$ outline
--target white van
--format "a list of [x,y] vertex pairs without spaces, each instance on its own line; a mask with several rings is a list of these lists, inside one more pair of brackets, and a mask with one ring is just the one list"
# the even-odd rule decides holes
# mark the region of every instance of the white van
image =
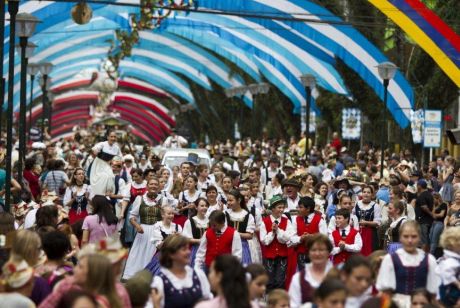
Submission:
[[161,164],[167,166],[171,168],[175,166],[180,166],[181,163],[187,161],[189,153],[195,153],[198,157],[198,164],[206,164],[210,169],[211,165],[211,158],[209,152],[205,149],[177,148],[179,149],[166,149],[162,157]]

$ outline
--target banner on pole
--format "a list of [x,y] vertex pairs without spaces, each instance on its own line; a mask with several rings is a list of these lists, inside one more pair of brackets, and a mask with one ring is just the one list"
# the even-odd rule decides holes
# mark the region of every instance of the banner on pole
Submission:
[[414,144],[418,144],[422,143],[423,139],[424,125],[424,112],[423,108],[418,110],[411,110],[410,113],[411,128],[412,136]]
[[442,126],[442,110],[425,110],[424,133],[424,147],[429,148],[437,148],[441,146]]
[[362,118],[361,110],[357,108],[344,108],[342,111],[342,139],[355,140],[360,138],[361,132],[361,116]]
[[[309,128],[309,133],[314,133],[316,130],[316,114],[314,111],[310,111]],[[307,131],[306,130],[306,125],[305,120],[306,108],[307,107],[303,106],[301,108],[301,132]]]

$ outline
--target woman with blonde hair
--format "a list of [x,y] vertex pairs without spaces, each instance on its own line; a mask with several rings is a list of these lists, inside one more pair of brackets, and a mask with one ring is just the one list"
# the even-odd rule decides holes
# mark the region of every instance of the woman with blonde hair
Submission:
[[444,221],[445,227],[458,226],[460,225],[460,190],[456,190],[454,194],[454,199],[447,212],[447,214]]
[[115,274],[112,268],[112,263],[107,257],[97,254],[90,254],[82,256],[79,263],[74,269],[74,275],[67,277],[58,284],[53,292],[43,301],[39,307],[56,307],[63,295],[74,289],[83,289],[93,294],[101,307],[112,308],[131,307],[128,293],[121,283],[116,282]]

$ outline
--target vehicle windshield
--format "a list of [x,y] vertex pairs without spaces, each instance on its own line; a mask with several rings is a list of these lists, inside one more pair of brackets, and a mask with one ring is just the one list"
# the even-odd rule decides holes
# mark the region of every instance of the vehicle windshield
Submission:
[[[185,156],[167,156],[169,157],[165,157],[164,164],[165,165],[169,167],[178,166],[183,162],[187,161],[187,157]],[[209,159],[207,158],[203,158],[199,157],[198,160],[198,164],[204,164],[209,166]]]

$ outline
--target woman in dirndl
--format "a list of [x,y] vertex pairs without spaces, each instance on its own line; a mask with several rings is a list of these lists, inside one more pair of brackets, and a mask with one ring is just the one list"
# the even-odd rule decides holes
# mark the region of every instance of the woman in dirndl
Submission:
[[245,201],[243,195],[237,190],[232,189],[227,195],[228,201],[228,207],[225,212],[227,223],[227,225],[233,228],[238,231],[241,238],[242,246],[242,257],[241,262],[244,266],[252,263],[251,253],[248,241],[252,239],[255,231],[255,221],[253,216],[249,212],[246,207]]
[[150,178],[147,183],[147,192],[143,195],[136,198],[133,205],[129,219],[131,224],[133,225],[137,233],[136,233],[133,244],[130,250],[123,275],[123,279],[129,279],[137,272],[145,268],[153,256],[156,252],[156,247],[152,240],[155,235],[155,229],[154,225],[159,221],[161,221],[161,210],[163,203],[163,198],[161,194],[158,194],[159,182],[157,178]]
[[208,227],[209,221],[206,215],[209,207],[209,203],[207,199],[203,198],[198,198],[195,202],[196,206],[197,214],[193,216],[187,220],[184,226],[183,235],[188,238],[191,246],[190,263],[193,269],[197,250],[201,241],[201,238],[206,231]]
[[362,237],[363,245],[361,252],[364,256],[368,256],[374,251],[378,249],[377,229],[381,222],[380,208],[372,199],[374,191],[372,186],[367,185],[362,188],[362,200],[358,201],[354,209],[354,213],[359,221],[359,231]]
[[401,225],[407,220],[407,216],[405,214],[405,210],[406,206],[404,201],[398,201],[389,204],[388,209],[388,214],[392,221],[386,235],[386,249],[388,253],[393,253],[398,249],[402,247],[402,245],[399,239],[399,230]]
[[174,234],[178,234],[182,233],[182,227],[177,224],[172,222],[174,217],[174,210],[170,205],[166,205],[161,208],[161,212],[162,220],[158,222],[154,225],[154,234],[150,241],[155,245],[157,250],[152,256],[150,261],[145,268],[147,270],[151,272],[153,276],[157,275],[160,269],[159,255],[159,251],[165,239],[170,236]]
[[126,191],[129,191],[129,195],[126,197],[130,199],[127,208],[125,205],[126,201],[124,201],[122,212],[123,217],[125,218],[122,231],[122,242],[125,246],[130,247],[134,241],[135,233],[136,232],[133,226],[129,220],[130,215],[135,199],[139,196],[144,195],[147,190],[147,186],[143,174],[142,170],[134,167],[131,171],[132,182],[126,187]]
[[190,174],[185,180],[185,190],[180,193],[178,198],[179,202],[177,208],[179,215],[175,217],[175,222],[182,226],[183,226],[188,218],[192,216],[196,213],[195,206],[195,202],[200,196],[201,192],[197,188],[197,184],[198,180],[196,176]]
[[85,172],[81,167],[76,168],[71,177],[71,181],[70,186],[66,188],[66,190],[63,201],[63,205],[67,208],[70,208],[69,213],[69,224],[71,225],[79,221],[84,219],[88,214],[87,210],[88,202],[91,190],[91,187],[85,183]]

